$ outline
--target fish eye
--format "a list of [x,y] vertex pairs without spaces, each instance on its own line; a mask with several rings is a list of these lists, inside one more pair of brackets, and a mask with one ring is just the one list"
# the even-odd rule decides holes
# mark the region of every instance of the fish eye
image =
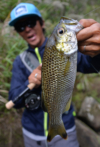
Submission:
[[59,28],[57,32],[59,34],[57,35],[62,35],[64,32],[64,28]]

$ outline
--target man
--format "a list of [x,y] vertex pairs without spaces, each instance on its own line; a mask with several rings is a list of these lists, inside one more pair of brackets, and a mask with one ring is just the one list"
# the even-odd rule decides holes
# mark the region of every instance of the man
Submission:
[[[64,146],[73,147],[79,147],[76,134],[75,125],[73,114],[74,110],[72,104],[68,113],[69,114],[63,114],[63,120],[68,136],[68,137],[67,141],[63,139],[59,136],[57,136],[49,143],[46,142],[46,134],[48,127],[47,125],[48,119],[40,106],[34,110],[26,109],[24,111],[22,119],[23,133],[25,147],[50,147],[62,147],[60,146],[66,147]],[[41,63],[41,59],[43,58],[43,54],[45,46],[47,39],[44,34],[44,22],[40,13],[37,8],[33,5],[28,3],[21,3],[15,7],[11,12],[11,20],[9,23],[10,26],[13,26],[18,33],[28,44],[28,49],[26,50],[27,54],[30,53]],[[84,73],[91,73],[96,72],[100,69],[100,65],[98,64],[100,56],[99,54],[100,52],[100,30],[100,24],[98,23],[94,20],[90,19],[86,20],[87,19],[83,19],[79,22],[83,25],[84,29],[80,31],[77,35],[78,42],[79,44],[79,48],[80,52],[78,52],[78,71]],[[11,87],[9,93],[9,100],[13,99],[21,93],[26,88],[29,83],[35,83],[35,87],[32,91],[32,93],[36,93],[36,94],[40,95],[41,91],[41,70],[42,66],[41,64],[31,72],[26,68],[25,64],[21,61],[21,56],[17,56],[13,64],[12,74]],[[20,100],[16,103],[15,108],[20,108],[25,106],[25,105],[22,98],[21,100]],[[38,47],[39,53],[37,50]]]

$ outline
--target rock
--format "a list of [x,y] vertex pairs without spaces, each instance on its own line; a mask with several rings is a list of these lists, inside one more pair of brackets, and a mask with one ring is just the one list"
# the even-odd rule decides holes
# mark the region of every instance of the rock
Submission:
[[90,97],[86,97],[83,102],[79,112],[78,115],[78,117],[84,121],[96,131],[99,131],[100,129],[100,112],[99,114],[100,110],[100,105],[94,98]]
[[75,119],[77,133],[77,137],[80,145],[80,147],[100,147],[100,136],[98,135],[90,128],[84,123],[78,119]]

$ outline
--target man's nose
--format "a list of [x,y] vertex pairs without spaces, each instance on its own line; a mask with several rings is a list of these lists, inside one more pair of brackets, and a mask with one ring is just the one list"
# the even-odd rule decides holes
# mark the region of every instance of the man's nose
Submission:
[[27,25],[25,28],[25,31],[28,32],[32,29],[32,28]]

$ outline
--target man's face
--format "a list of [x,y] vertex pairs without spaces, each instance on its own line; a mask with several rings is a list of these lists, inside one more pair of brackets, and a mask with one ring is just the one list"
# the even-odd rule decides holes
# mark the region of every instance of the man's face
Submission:
[[33,48],[36,47],[40,47],[43,43],[45,39],[45,37],[43,33],[44,23],[43,24],[41,27],[39,20],[34,20],[34,18],[32,17],[27,17],[29,18],[25,18],[21,20],[17,23],[20,28],[21,25],[21,32],[20,30],[18,31],[17,31],[24,40],[29,44],[31,44],[29,45]]

